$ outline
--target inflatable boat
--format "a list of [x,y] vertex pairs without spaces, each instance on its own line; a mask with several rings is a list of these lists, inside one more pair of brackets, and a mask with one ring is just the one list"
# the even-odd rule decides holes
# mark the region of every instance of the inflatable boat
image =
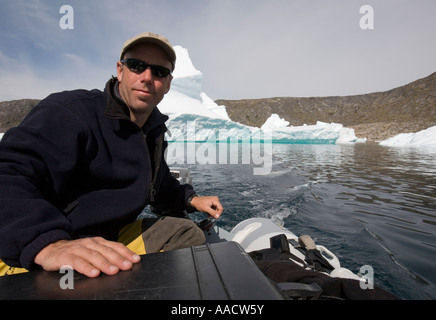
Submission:
[[[266,218],[251,218],[241,222],[229,232],[212,224],[215,224],[209,219],[199,222],[200,227],[208,226],[211,228],[204,230],[206,235],[207,243],[217,243],[225,241],[230,241],[238,243],[245,252],[253,252],[275,247],[281,250],[285,249],[299,259],[295,259],[294,262],[304,268],[323,272],[331,277],[340,278],[353,279],[366,282],[368,280],[359,275],[354,273],[348,269],[341,266],[339,259],[329,250],[325,246],[316,244],[309,235],[298,236],[289,230]],[[311,253],[314,255],[312,260],[308,257]],[[275,238],[279,246],[274,245]]]
[[[213,244],[228,241],[238,243],[245,252],[252,252],[267,249],[275,246],[278,249],[287,251],[296,258],[294,262],[305,268],[324,272],[332,277],[339,278],[353,279],[366,282],[367,279],[341,266],[339,259],[332,252],[322,245],[316,244],[309,235],[302,235],[298,236],[289,230],[269,219],[256,217],[247,219],[238,224],[229,232],[222,228],[216,226],[214,218],[207,218],[196,223],[205,233],[207,243]],[[185,168],[179,168],[173,167],[171,171],[174,177],[178,179],[180,183],[188,183],[192,185],[192,180],[189,170]],[[189,219],[192,218],[185,212],[185,217]]]
[[[342,298],[343,290],[342,284],[335,279],[351,280],[352,286],[347,282],[347,289],[366,293],[362,298],[392,298],[388,293],[371,290],[359,290],[360,283],[367,283],[367,279],[341,266],[339,259],[327,248],[314,242],[310,236],[304,235],[299,236],[270,220],[262,218],[250,218],[238,224],[229,232],[217,226],[213,219],[206,219],[195,222],[204,232],[207,240],[205,245],[158,253],[149,254],[142,256],[141,262],[133,266],[132,270],[124,271],[112,276],[102,274],[97,278],[88,278],[72,270],[59,272],[34,271],[12,276],[0,277],[0,300],[11,299],[72,299],[87,300],[91,299],[166,300],[264,300],[314,299],[327,296],[322,284],[328,282],[328,288],[332,287],[332,283],[340,285],[334,298]],[[182,182],[191,182],[189,172],[182,168],[173,168],[173,175]],[[307,279],[293,281],[295,274],[303,274]],[[291,278],[281,277],[282,273],[291,275]],[[279,281],[273,279],[285,279]]]

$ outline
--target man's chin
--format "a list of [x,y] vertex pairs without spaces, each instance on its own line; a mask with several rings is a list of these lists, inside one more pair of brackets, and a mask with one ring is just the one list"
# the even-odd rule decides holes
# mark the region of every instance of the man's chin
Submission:
[[136,102],[135,105],[130,108],[131,110],[132,111],[137,114],[145,114],[143,115],[149,114],[152,112],[155,107],[155,106],[145,102]]

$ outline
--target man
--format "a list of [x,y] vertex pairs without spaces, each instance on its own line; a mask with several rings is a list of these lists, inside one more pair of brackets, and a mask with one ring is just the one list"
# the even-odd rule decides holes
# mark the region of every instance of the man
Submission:
[[166,38],[152,33],[142,33],[126,42],[117,65],[117,77],[108,81],[104,92],[79,90],[54,94],[41,101],[29,114],[20,126],[11,129],[4,135],[0,147],[0,274],[19,272],[40,267],[50,271],[55,271],[66,265],[90,277],[97,277],[101,272],[111,275],[130,268],[140,260],[139,254],[175,249],[204,243],[204,235],[191,220],[166,216],[156,221],[135,220],[148,203],[161,214],[171,214],[185,210],[204,212],[218,219],[223,209],[217,197],[198,197],[190,185],[181,185],[170,173],[163,157],[166,147],[164,122],[168,119],[156,107],[170,89],[176,58],[174,49]]

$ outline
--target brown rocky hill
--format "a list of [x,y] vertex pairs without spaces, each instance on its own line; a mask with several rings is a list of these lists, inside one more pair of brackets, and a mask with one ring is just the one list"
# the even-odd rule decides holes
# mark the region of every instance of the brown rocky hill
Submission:
[[25,99],[18,100],[6,101],[0,102],[0,133],[5,131],[10,128],[16,126],[21,123],[21,122],[30,110],[39,103],[39,100]]
[[411,83],[388,91],[352,96],[318,97],[303,98],[291,97],[283,97],[260,99],[236,100],[216,100],[217,104],[226,106],[227,113],[232,120],[244,124],[258,127],[262,126],[271,114],[275,113],[295,126],[314,124],[318,121],[340,123],[347,127],[354,128],[357,136],[361,138],[366,138],[370,141],[380,141],[401,133],[421,131],[436,124],[436,72],[429,76]]

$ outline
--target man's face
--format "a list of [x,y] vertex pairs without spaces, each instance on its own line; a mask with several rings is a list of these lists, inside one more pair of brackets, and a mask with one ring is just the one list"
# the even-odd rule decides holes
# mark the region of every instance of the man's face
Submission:
[[[141,126],[145,123],[154,108],[158,105],[170,88],[172,77],[171,75],[164,78],[154,76],[149,67],[141,73],[132,71],[124,64],[117,62],[117,76],[119,83],[119,89],[121,96],[129,107],[131,120]],[[172,70],[172,65],[167,55],[163,49],[156,45],[149,43],[144,43],[136,46],[130,49],[126,53],[124,58],[133,58],[141,60],[151,65],[160,65]]]

